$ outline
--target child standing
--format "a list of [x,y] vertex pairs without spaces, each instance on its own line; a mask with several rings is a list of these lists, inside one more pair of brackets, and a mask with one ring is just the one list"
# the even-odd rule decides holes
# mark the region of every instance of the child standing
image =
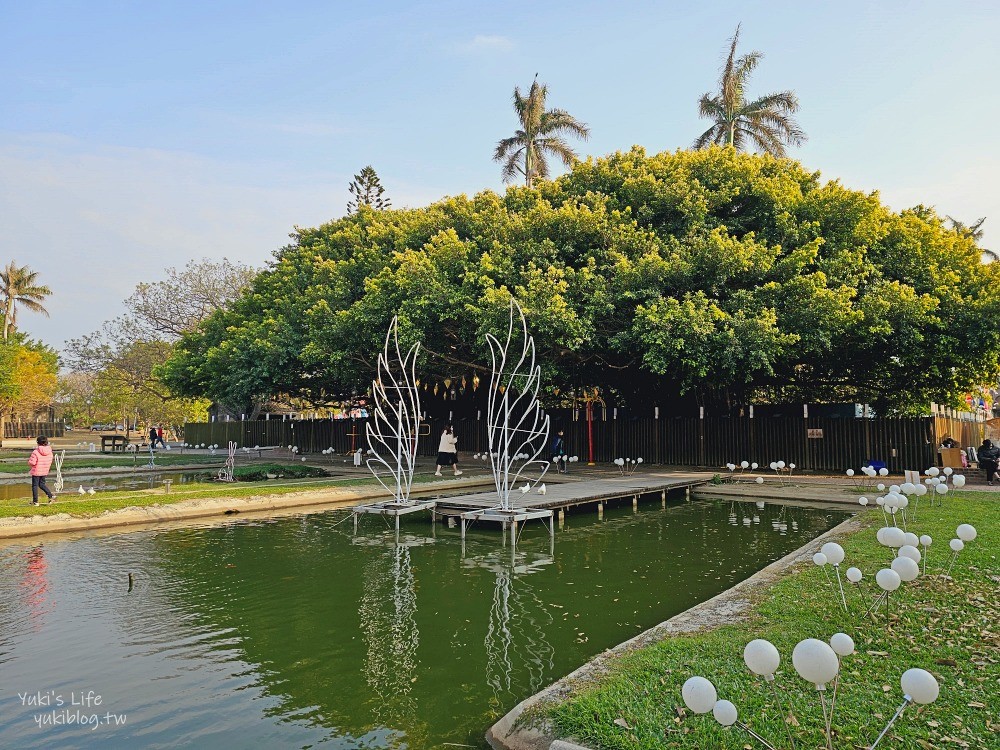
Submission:
[[40,436],[36,439],[37,447],[30,455],[28,461],[32,483],[32,505],[37,506],[39,488],[45,493],[50,503],[55,502],[56,496],[48,488],[45,479],[48,475],[53,458],[53,453],[48,444],[48,437]]

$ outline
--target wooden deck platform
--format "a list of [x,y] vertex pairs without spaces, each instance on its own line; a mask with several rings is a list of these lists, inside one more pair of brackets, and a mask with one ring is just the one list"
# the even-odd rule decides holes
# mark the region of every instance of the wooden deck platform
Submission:
[[[710,481],[708,476],[677,475],[666,472],[639,472],[630,476],[611,476],[553,477],[551,482],[546,482],[546,495],[539,494],[537,488],[524,495],[517,491],[513,503],[515,511],[561,511],[578,505],[595,504],[599,506],[598,512],[602,511],[604,502],[623,498],[632,498],[636,500],[642,495],[657,493],[664,497],[669,492],[682,489],[686,490]],[[479,492],[470,494],[439,498],[434,511],[439,516],[467,516],[494,508],[499,504],[495,492]]]
[[370,514],[394,517],[397,536],[401,516],[430,509],[432,523],[440,517],[452,527],[457,519],[460,523],[463,542],[469,525],[479,521],[500,526],[506,544],[506,531],[511,530],[511,543],[516,545],[519,525],[522,530],[527,521],[541,520],[554,538],[556,523],[562,526],[566,510],[575,506],[595,504],[598,516],[602,518],[605,504],[613,500],[630,499],[635,508],[641,495],[658,494],[664,504],[669,491],[684,490],[690,494],[691,488],[712,481],[709,474],[684,474],[651,471],[624,476],[593,472],[577,475],[556,475],[545,483],[545,494],[540,494],[537,487],[526,493],[516,491],[512,509],[501,510],[495,491],[483,491],[414,502],[410,504],[399,504],[393,501],[359,505],[353,508],[355,534],[360,516]]

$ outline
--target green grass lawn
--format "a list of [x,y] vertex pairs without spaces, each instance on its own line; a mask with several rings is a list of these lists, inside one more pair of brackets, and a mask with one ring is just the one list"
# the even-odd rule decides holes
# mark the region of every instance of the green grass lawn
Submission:
[[[186,500],[217,497],[238,498],[268,495],[284,495],[298,492],[327,489],[377,486],[375,478],[363,477],[294,480],[282,479],[261,482],[209,483],[187,483],[179,487],[174,486],[169,494],[165,494],[163,488],[99,492],[94,495],[80,495],[71,489],[65,489],[55,504],[47,504],[43,496],[38,507],[31,506],[25,498],[0,501],[0,518],[67,513],[73,516],[85,517],[100,515],[106,511],[132,507],[143,507],[157,505],[169,505]],[[431,474],[419,474],[414,479],[415,484],[438,480]],[[283,467],[271,464],[271,469]],[[293,465],[291,469],[300,468]]]
[[[947,748],[1000,749],[1000,587],[1000,498],[989,493],[964,492],[949,495],[941,507],[923,508],[908,530],[933,536],[926,574],[893,594],[891,619],[887,624],[884,607],[877,617],[862,618],[865,603],[855,588],[847,589],[850,615],[844,613],[822,570],[812,565],[802,566],[756,598],[751,619],[696,636],[674,637],[619,658],[611,672],[561,703],[544,709],[561,734],[599,748],[754,748],[761,747],[739,728],[724,729],[709,715],[692,715],[684,709],[680,688],[688,677],[699,674],[713,681],[721,698],[735,702],[742,720],[780,749],[790,747],[781,711],[741,659],[744,646],[753,638],[766,638],[776,645],[783,659],[776,679],[782,695],[790,699],[794,718],[789,723],[799,749],[823,748],[822,713],[815,693],[792,669],[791,652],[797,642],[809,636],[827,640],[838,630],[853,636],[858,651],[843,662],[834,721],[834,748],[868,748],[902,701],[899,678],[907,668],[920,667],[934,673],[942,690],[938,701],[921,709],[910,706],[878,748]],[[842,570],[853,565],[863,570],[866,582],[873,586],[875,573],[890,562],[889,552],[874,539],[883,514],[872,510],[864,520],[866,527],[841,543],[847,554]],[[959,523],[973,523],[979,536],[960,553],[949,580],[940,575],[952,555],[948,545]]]

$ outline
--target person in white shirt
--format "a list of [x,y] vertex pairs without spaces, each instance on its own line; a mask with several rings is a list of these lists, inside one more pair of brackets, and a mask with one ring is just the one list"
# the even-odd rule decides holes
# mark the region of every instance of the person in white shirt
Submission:
[[441,435],[435,475],[442,476],[442,467],[449,466],[453,467],[455,477],[464,474],[458,467],[457,444],[457,438],[454,433],[453,425],[449,424],[443,430]]

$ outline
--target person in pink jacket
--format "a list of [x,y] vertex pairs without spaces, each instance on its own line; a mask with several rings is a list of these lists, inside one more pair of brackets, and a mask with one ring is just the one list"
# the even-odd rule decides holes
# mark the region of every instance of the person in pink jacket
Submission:
[[38,495],[39,487],[47,496],[51,504],[57,497],[48,488],[45,479],[49,472],[53,459],[53,453],[48,443],[48,437],[41,436],[36,439],[37,446],[28,459],[32,484],[32,505],[38,506]]

